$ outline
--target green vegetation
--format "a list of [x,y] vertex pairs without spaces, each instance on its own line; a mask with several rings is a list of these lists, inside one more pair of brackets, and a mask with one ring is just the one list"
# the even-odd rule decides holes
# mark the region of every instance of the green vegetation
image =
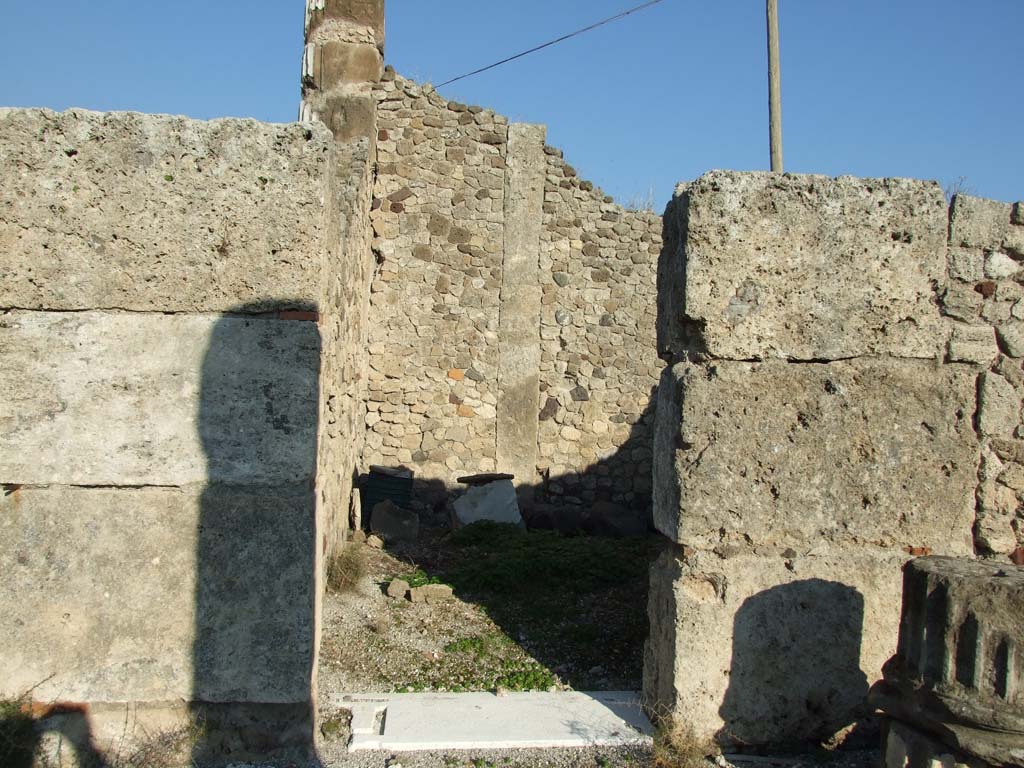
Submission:
[[528,532],[515,526],[481,522],[460,529],[449,536],[436,558],[411,574],[398,576],[414,586],[433,583],[450,584],[459,598],[479,606],[480,612],[494,623],[494,631],[458,637],[447,644],[439,658],[426,658],[406,679],[395,681],[395,690],[544,690],[569,686],[581,689],[639,685],[643,641],[646,630],[646,603],[647,571],[653,552],[650,540],[569,537],[553,532]]
[[395,578],[401,578],[409,584],[410,588],[414,588],[432,584],[442,584],[441,579],[435,576],[430,576],[419,568],[411,573]]

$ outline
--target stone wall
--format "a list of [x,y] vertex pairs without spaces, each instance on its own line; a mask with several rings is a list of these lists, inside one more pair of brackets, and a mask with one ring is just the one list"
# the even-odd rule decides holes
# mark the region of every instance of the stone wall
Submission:
[[865,714],[864,695],[895,648],[899,616],[900,565],[913,554],[1008,556],[1019,544],[1013,461],[1020,418],[1020,363],[1007,339],[1013,334],[1019,235],[1015,207],[958,197],[951,215],[936,184],[907,181],[714,172],[680,188],[666,214],[666,240],[659,271],[658,345],[668,364],[659,386],[655,446],[655,526],[674,543],[653,567],[645,692],[655,714],[672,713],[727,745],[825,740]]
[[942,309],[953,325],[948,358],[981,367],[977,427],[982,447],[974,538],[978,551],[986,555],[1005,554],[1024,544],[1024,427],[1020,418],[1023,395],[1022,362],[1024,358],[1024,282],[1024,204],[1010,205],[959,194],[952,204],[950,226],[949,283],[942,296]]
[[451,485],[457,475],[485,471],[512,471],[522,494],[533,497],[539,510],[550,500],[574,510],[575,520],[559,522],[578,525],[583,503],[604,498],[645,509],[649,496],[645,468],[649,466],[650,397],[660,367],[653,341],[656,254],[660,251],[661,219],[652,213],[626,211],[576,175],[555,149],[543,146],[543,129],[512,125],[493,111],[446,101],[429,86],[418,86],[387,71],[378,92],[378,160],[372,218],[379,266],[372,288],[372,311],[377,320],[371,331],[367,445],[363,464],[406,465],[421,479],[439,488]]
[[29,692],[40,702],[73,701],[100,748],[193,715],[210,721],[193,757],[269,748],[305,754],[311,743],[319,567],[346,493],[321,482],[325,462],[344,473],[342,445],[352,446],[351,416],[319,391],[353,398],[352,332],[339,323],[359,303],[348,283],[358,266],[345,264],[336,204],[349,193],[335,182],[338,159],[330,132],[315,124],[267,125],[245,120],[197,121],[174,117],[3,109],[0,113],[0,162],[7,171],[0,195],[0,266],[6,278],[0,293],[0,479],[5,489],[0,501],[0,603],[6,618],[0,631],[0,696]]

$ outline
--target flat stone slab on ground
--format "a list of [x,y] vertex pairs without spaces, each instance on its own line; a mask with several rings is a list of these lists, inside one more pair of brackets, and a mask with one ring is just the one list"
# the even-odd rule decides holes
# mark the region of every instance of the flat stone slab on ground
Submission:
[[511,480],[503,479],[483,485],[471,485],[465,493],[453,502],[455,525],[462,526],[481,521],[488,521],[525,526],[520,512],[515,488]]
[[385,750],[397,752],[445,749],[483,749],[618,746],[649,743],[653,729],[641,709],[639,692],[563,692],[559,693],[529,692],[498,695],[490,693],[360,694],[337,696],[332,703],[352,711],[352,738],[348,751]]

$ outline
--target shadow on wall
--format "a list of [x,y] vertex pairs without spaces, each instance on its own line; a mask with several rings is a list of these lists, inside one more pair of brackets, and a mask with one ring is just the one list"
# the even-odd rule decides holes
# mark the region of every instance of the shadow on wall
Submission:
[[[396,558],[410,559],[429,576],[451,586],[459,599],[483,607],[488,617],[537,662],[577,690],[637,689],[641,687],[643,646],[647,631],[648,569],[664,542],[651,531],[650,494],[635,492],[639,464],[649,475],[654,403],[653,395],[622,445],[613,454],[572,475],[549,477],[525,490],[535,499],[531,509],[521,509],[531,532],[512,526],[470,525],[448,535],[453,505],[467,486],[452,487],[439,480],[416,479],[409,499],[409,489],[394,481],[389,499],[398,506],[417,510],[421,518],[420,540],[414,544],[395,541],[386,547]],[[372,529],[372,509],[389,480],[376,477],[372,490],[362,481],[363,526]],[[615,503],[616,481],[627,478],[632,495],[626,503]],[[588,503],[579,498],[581,488],[591,489],[597,500]]]
[[[267,304],[236,307],[216,323],[203,361],[198,426],[207,464],[207,484],[202,493],[197,542],[197,567],[191,713],[198,726],[191,759],[201,766],[272,754],[299,760],[313,756],[312,674],[315,662],[316,569],[318,565],[315,490],[319,406],[320,340],[317,324],[298,311],[268,317],[253,315]],[[283,300],[279,306],[297,306]]]
[[811,740],[823,741],[863,716],[868,684],[860,664],[865,599],[857,590],[837,582],[811,578],[767,589],[745,600],[734,617],[731,677],[719,714],[728,725],[716,736],[720,744],[733,746],[770,741],[777,746],[799,747]]
[[[580,533],[617,536],[639,536],[653,530],[651,473],[656,386],[652,388],[644,408],[632,425],[627,439],[610,455],[593,463],[580,472],[558,475],[547,473],[538,481],[525,487],[526,493],[519,498],[532,498],[530,506],[521,510],[529,528],[555,530],[569,534]],[[414,478],[411,507],[421,513],[426,524],[437,526],[448,525],[450,503],[466,489],[463,485],[449,486],[442,480]],[[363,503],[362,522],[367,527],[372,511],[372,504]],[[365,485],[366,475],[355,480],[358,485]],[[517,477],[516,487],[524,488]],[[497,467],[497,472],[505,471],[503,467]]]

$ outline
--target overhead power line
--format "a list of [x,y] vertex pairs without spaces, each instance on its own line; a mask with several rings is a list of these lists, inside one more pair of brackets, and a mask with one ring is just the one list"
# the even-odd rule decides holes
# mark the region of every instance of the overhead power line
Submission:
[[562,42],[584,33],[626,17],[632,14],[664,1],[665,0],[649,0],[649,1],[613,16],[545,43],[502,60],[451,79],[437,86],[439,88],[489,70]]

